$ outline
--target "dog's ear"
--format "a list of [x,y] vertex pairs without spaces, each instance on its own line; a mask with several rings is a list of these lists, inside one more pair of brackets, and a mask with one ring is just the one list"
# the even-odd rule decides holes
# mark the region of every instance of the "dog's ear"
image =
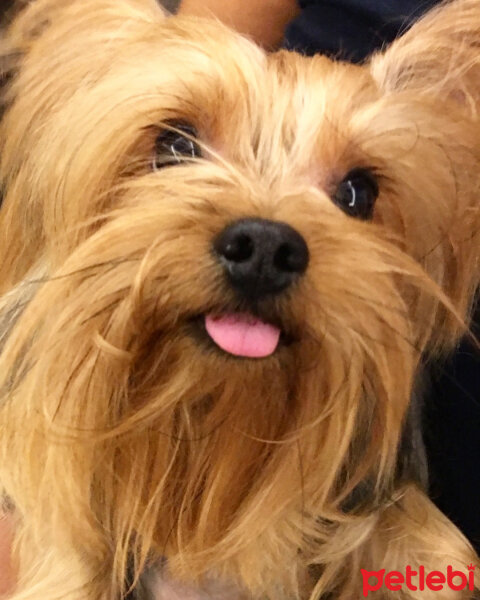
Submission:
[[[21,51],[13,46],[7,41],[6,32],[15,15],[19,10],[23,9],[25,4],[24,0],[5,0],[0,9],[0,123],[3,117],[3,114],[7,106],[6,96],[5,92],[18,67],[21,55]],[[0,208],[3,201],[3,186],[0,181]]]
[[387,93],[395,91],[409,91],[432,94],[457,101],[474,110],[480,103],[480,0],[450,0],[431,11],[393,44],[385,53],[376,55],[372,58],[370,66],[373,75],[381,88]]
[[6,0],[0,9],[0,121],[2,116],[5,105],[5,90],[8,84],[14,75],[19,66],[22,50],[10,41],[8,38],[7,32],[16,15],[26,7],[26,0]]
[[[2,43],[0,38],[0,99],[2,95],[2,91],[8,83],[14,74],[18,66],[21,52]],[[1,106],[0,108],[0,118],[1,116]]]
[[[7,103],[5,95],[5,90],[17,67],[19,55],[15,50],[6,47],[3,40],[0,37],[0,122],[1,122]],[[3,200],[3,192],[1,182],[0,183],[0,208]]]

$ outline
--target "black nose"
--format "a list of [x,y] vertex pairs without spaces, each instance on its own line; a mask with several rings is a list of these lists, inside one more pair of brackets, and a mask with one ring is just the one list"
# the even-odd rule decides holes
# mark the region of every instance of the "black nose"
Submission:
[[309,258],[308,246],[302,236],[294,229],[285,223],[253,218],[239,220],[226,228],[215,240],[214,247],[234,288],[243,295],[251,299],[258,299],[266,295],[278,293],[284,290],[307,269]]

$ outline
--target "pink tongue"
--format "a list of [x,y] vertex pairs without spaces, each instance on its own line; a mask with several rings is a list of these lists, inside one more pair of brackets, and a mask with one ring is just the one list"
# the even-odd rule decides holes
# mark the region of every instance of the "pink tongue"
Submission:
[[214,342],[222,349],[232,355],[253,358],[260,358],[270,356],[276,350],[280,336],[280,330],[276,327],[247,314],[235,313],[216,317],[207,314],[205,321],[206,330]]

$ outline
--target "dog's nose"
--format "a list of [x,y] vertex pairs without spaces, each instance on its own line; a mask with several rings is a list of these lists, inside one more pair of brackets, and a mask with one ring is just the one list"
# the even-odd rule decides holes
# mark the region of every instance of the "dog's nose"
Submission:
[[254,218],[238,220],[226,228],[215,240],[214,247],[225,269],[230,282],[237,291],[250,299],[258,299],[266,295],[279,293],[287,288],[306,270],[309,260],[309,252],[306,242],[298,232],[286,223]]

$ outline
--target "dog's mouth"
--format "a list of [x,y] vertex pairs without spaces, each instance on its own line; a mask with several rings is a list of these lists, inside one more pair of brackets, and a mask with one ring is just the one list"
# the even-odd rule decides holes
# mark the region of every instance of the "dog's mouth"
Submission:
[[248,313],[234,312],[236,313],[225,313],[220,315],[208,314],[204,316],[204,325],[206,333],[216,346],[228,354],[238,357],[251,358],[265,358],[274,354],[278,347],[282,336],[281,328]]
[[191,316],[188,320],[188,332],[199,344],[228,357],[244,359],[267,359],[277,354],[282,350],[296,344],[302,338],[302,328],[292,318],[292,314],[280,312],[279,307],[269,304],[250,306],[232,305],[212,306],[203,311]]

